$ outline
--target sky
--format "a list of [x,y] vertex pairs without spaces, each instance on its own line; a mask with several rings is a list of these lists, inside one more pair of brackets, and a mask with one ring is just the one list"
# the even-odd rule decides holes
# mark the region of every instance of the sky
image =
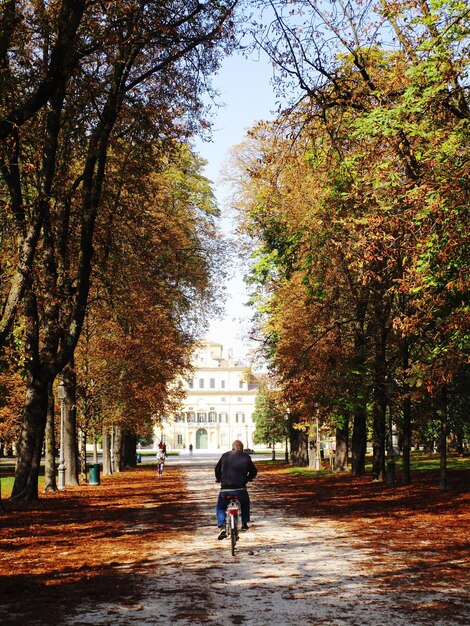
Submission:
[[[228,215],[227,197],[231,189],[220,181],[220,176],[231,147],[241,142],[244,138],[246,130],[260,120],[273,119],[276,106],[276,98],[270,82],[272,75],[272,65],[267,59],[261,60],[247,59],[237,54],[225,59],[219,72],[213,79],[214,87],[220,92],[220,101],[226,105],[219,108],[214,121],[212,139],[210,143],[198,141],[195,149],[208,163],[204,173],[213,183],[214,190],[223,216],[223,229],[228,235],[234,229]],[[247,361],[250,348],[248,336],[252,311],[244,305],[248,298],[244,283],[242,269],[238,269],[227,283],[227,298],[225,304],[225,317],[212,320],[206,338],[213,341],[223,344],[225,351],[232,349],[235,356]]]

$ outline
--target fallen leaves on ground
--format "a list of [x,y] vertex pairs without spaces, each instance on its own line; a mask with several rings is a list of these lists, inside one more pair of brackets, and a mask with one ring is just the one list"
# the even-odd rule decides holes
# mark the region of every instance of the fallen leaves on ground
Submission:
[[[139,610],[139,589],[148,567],[157,568],[158,542],[178,539],[179,534],[196,528],[198,523],[197,506],[185,497],[184,470],[176,467],[161,478],[156,477],[155,467],[143,465],[112,477],[103,477],[100,486],[78,486],[59,493],[43,494],[37,503],[21,507],[5,502],[6,511],[0,514],[0,603],[15,624],[33,617],[54,623],[54,615],[60,615],[87,600],[108,598]],[[411,486],[392,486],[371,482],[370,477],[353,477],[346,474],[324,475],[311,477],[292,473],[282,464],[257,463],[259,474],[256,484],[256,498],[268,498],[273,506],[286,511],[294,524],[296,520],[330,519],[343,523],[345,543],[367,549],[378,580],[383,588],[406,589],[418,584],[421,590],[436,588],[443,579],[447,587],[462,588],[468,576],[469,498],[467,471],[449,472],[449,491],[439,491],[437,472],[416,472]],[[430,607],[437,613],[443,613],[452,606],[452,597],[443,607]]]

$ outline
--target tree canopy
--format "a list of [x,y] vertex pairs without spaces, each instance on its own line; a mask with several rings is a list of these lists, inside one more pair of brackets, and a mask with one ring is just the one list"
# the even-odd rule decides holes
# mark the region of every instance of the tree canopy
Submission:
[[[18,444],[18,462],[13,497],[26,500],[37,498],[37,477],[52,384],[58,374],[71,365],[88,311],[90,290],[114,305],[109,317],[117,319],[124,297],[166,331],[167,344],[189,337],[203,308],[194,306],[192,318],[187,309],[211,296],[210,275],[216,256],[208,240],[218,240],[209,214],[214,212],[213,199],[200,172],[200,164],[188,148],[192,135],[208,126],[203,96],[210,88],[210,76],[217,68],[223,54],[232,50],[236,2],[148,2],[120,1],[105,3],[62,1],[48,3],[4,2],[0,14],[0,114],[2,222],[2,252],[9,261],[1,264],[2,318],[0,322],[0,344],[9,346],[20,325],[27,387]],[[127,317],[126,336],[143,328]],[[142,281],[156,282],[152,293],[141,291]],[[179,353],[174,345],[174,358],[177,372]]]
[[[248,281],[253,285],[256,331],[271,364],[283,382],[284,396],[305,423],[319,411],[325,423],[352,423],[353,473],[364,471],[365,440],[370,427],[374,451],[373,476],[384,478],[386,451],[392,437],[387,415],[393,415],[409,453],[411,420],[415,418],[415,439],[424,438],[416,412],[423,398],[430,398],[429,419],[463,399],[448,392],[467,373],[469,347],[468,258],[468,53],[469,17],[464,5],[452,1],[413,4],[383,2],[375,8],[369,3],[335,3],[329,12],[321,2],[262,2],[266,22],[255,26],[255,37],[278,67],[278,88],[293,103],[273,122],[256,125],[234,155],[241,228],[252,241],[253,259]],[[442,426],[441,441],[446,441],[447,425]]]

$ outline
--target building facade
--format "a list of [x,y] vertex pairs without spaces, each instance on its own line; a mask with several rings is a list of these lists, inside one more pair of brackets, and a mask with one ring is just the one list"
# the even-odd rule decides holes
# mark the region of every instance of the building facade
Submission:
[[204,341],[194,355],[194,371],[192,377],[184,382],[186,397],[178,413],[164,418],[161,428],[157,429],[157,438],[166,443],[168,450],[189,450],[191,445],[193,450],[222,451],[229,450],[233,441],[237,439],[241,440],[246,448],[253,448],[253,440],[254,424],[252,419],[259,382],[256,377],[248,373],[246,365],[234,359],[230,353],[224,358],[222,344]]

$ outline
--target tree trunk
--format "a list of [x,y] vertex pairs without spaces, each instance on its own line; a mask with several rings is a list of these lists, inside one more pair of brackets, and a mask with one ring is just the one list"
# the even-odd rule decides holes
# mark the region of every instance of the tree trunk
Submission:
[[314,427],[310,427],[307,435],[308,453],[308,468],[312,470],[320,470],[320,461],[317,457],[317,444],[315,432]]
[[386,460],[385,456],[386,422],[386,399],[385,394],[379,386],[378,380],[376,380],[376,386],[374,390],[373,425],[373,465],[372,474],[373,480],[379,481],[384,479],[386,474],[385,469],[385,464]]
[[18,243],[19,254],[15,273],[13,277],[8,295],[6,299],[2,304],[2,311],[0,319],[0,346],[3,346],[13,326],[17,311],[20,303],[26,290],[30,276],[42,223],[44,205],[42,201],[37,201],[29,220],[26,233]]
[[304,467],[308,466],[308,440],[306,431],[294,428],[290,428],[290,449],[291,447],[290,461],[291,465],[299,467]]
[[354,348],[355,355],[354,362],[354,369],[356,372],[354,376],[354,388],[355,404],[353,422],[353,428],[351,446],[351,466],[353,476],[362,476],[365,472],[365,463],[367,448],[367,408],[366,410],[367,399],[365,379],[366,371],[366,366],[367,340],[365,330],[365,318],[367,309],[368,297],[362,296],[356,306],[357,319],[355,323]]
[[103,425],[102,432],[102,443],[103,465],[103,475],[108,475],[112,474],[111,457],[111,445],[109,431],[106,425]]
[[403,410],[403,447],[402,451],[403,455],[403,484],[407,485],[411,484],[411,470],[410,463],[411,441],[412,434],[411,425],[411,399],[409,395],[409,390],[407,382],[406,383],[409,369],[409,347],[407,339],[403,339],[401,343],[402,367],[402,373],[404,381],[403,386],[403,391],[404,395],[402,408]]
[[113,471],[116,473],[124,470],[124,466],[122,460],[122,432],[120,426],[113,426],[114,431],[113,442],[113,448],[112,452],[113,456]]
[[442,391],[441,421],[440,440],[440,479],[439,484],[441,492],[447,490],[447,418],[447,413],[448,409],[447,404],[447,390],[445,386]]
[[352,472],[353,476],[362,476],[365,472],[365,462],[367,446],[366,408],[361,406],[360,406],[355,409],[353,422],[352,445]]
[[407,485],[411,484],[411,467],[410,463],[411,441],[411,399],[409,396],[405,396],[403,403],[403,484]]
[[55,421],[54,417],[55,407],[53,392],[53,386],[51,382],[49,385],[47,419],[45,433],[45,479],[44,492],[53,492],[57,491],[56,472],[56,464],[55,460],[56,456],[55,435]]
[[87,475],[86,454],[86,435],[85,431],[81,429],[79,432],[79,452],[80,470],[79,468],[80,474],[80,482],[86,484],[88,481]]
[[462,457],[464,454],[464,437],[463,430],[458,430],[455,435],[456,441],[456,446],[457,452],[459,457]]
[[65,479],[66,485],[75,486],[79,485],[78,476],[78,451],[77,438],[76,415],[76,376],[72,365],[67,365],[62,372],[62,376],[66,392],[64,423],[65,423],[64,434]]
[[347,467],[348,457],[348,421],[349,420],[345,419],[344,425],[338,426],[336,430],[336,435],[335,439],[336,443],[336,447],[334,455],[334,464],[333,468],[335,472],[345,471]]
[[96,464],[98,463],[98,450],[96,433],[97,432],[93,431],[93,463]]
[[122,435],[122,464],[124,469],[133,468],[137,467],[136,466],[137,440],[136,435],[125,431]]
[[385,466],[386,460],[385,454],[386,446],[386,411],[387,405],[386,382],[386,319],[381,306],[379,306],[376,321],[374,370],[373,411],[373,463],[372,474],[373,480],[377,481],[384,480],[386,475],[386,470]]
[[17,448],[17,459],[15,477],[11,498],[17,500],[28,502],[38,499],[38,481],[45,430],[48,405],[48,381],[38,377],[34,377],[29,374],[28,379],[20,435]]

